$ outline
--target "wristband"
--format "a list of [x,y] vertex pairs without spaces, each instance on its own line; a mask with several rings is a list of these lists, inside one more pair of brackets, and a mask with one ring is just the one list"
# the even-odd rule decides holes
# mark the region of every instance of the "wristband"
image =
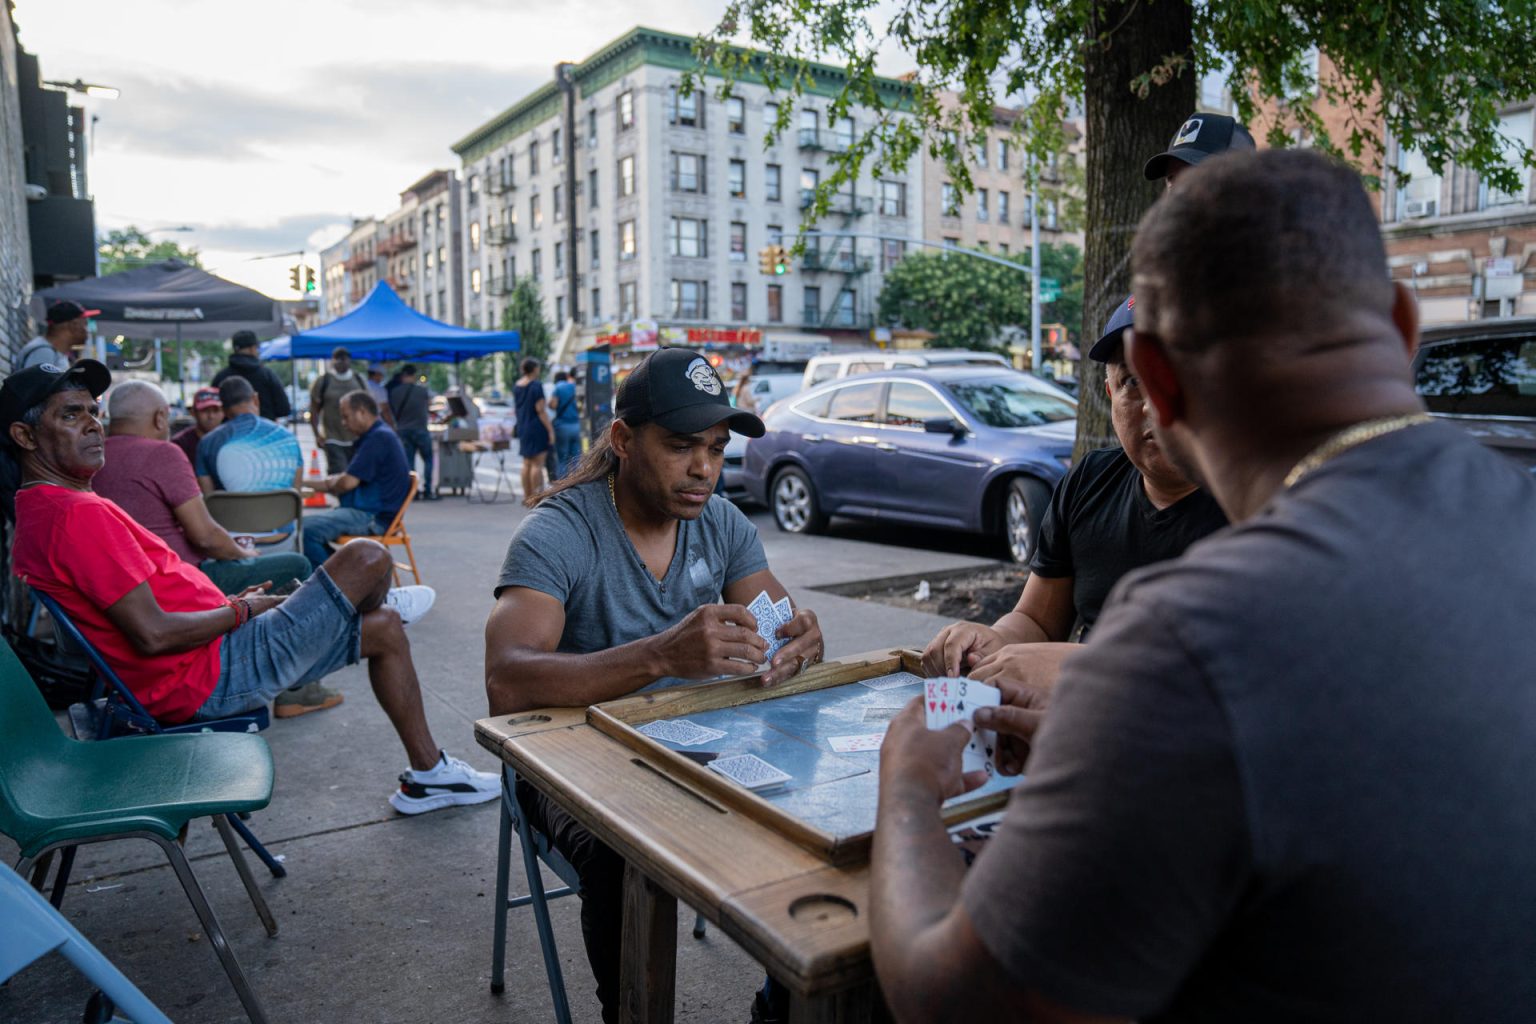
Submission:
[[232,630],[237,629],[250,619],[250,608],[248,603],[243,599],[228,599],[228,605],[235,615],[235,622]]

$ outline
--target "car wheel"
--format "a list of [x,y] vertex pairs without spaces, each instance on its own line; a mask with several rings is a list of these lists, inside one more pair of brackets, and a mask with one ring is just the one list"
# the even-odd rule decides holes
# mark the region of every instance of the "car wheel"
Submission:
[[1041,481],[1027,477],[1014,477],[1008,484],[1002,495],[1003,508],[1000,518],[1006,550],[1012,561],[1022,564],[1028,563],[1038,542],[1038,528],[1051,493]]
[[820,510],[813,486],[805,473],[798,468],[789,467],[780,471],[774,478],[770,494],[770,502],[776,523],[780,530],[791,533],[818,533],[825,529],[827,520]]

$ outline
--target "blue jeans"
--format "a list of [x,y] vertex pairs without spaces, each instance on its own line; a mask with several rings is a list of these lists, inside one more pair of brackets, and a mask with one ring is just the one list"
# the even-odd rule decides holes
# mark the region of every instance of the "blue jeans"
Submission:
[[281,590],[294,580],[302,582],[311,574],[312,566],[308,558],[295,552],[278,552],[234,560],[204,560],[198,567],[226,595],[236,594],[248,587],[271,580],[274,590]]
[[581,423],[556,421],[554,425],[556,430],[555,463],[549,474],[552,481],[558,477],[569,473],[577,460],[581,457]]
[[416,453],[420,453],[424,467],[419,491],[422,498],[430,498],[432,490],[434,459],[430,434],[426,428],[411,428],[397,431],[405,452],[408,469],[414,469]]
[[377,516],[373,513],[353,508],[329,508],[305,514],[302,519],[304,554],[315,567],[321,566],[332,554],[330,543],[342,535],[365,535],[382,533],[388,524],[379,525]]

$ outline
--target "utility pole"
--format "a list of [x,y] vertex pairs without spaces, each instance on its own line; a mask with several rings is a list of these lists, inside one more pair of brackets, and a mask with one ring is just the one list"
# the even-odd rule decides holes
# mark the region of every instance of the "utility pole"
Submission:
[[1035,170],[1035,161],[1032,155],[1029,162],[1030,176],[1029,210],[1031,239],[1031,302],[1030,307],[1031,329],[1031,355],[1030,372],[1039,375],[1041,368],[1041,336],[1040,287],[1041,255],[1039,235],[1038,180]]

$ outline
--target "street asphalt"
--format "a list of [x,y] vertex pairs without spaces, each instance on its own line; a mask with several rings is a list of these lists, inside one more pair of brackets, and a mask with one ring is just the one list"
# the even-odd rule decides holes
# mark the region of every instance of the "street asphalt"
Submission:
[[[253,816],[251,826],[290,871],[279,881],[251,861],[281,929],[277,938],[267,939],[210,824],[195,822],[186,846],[216,913],[272,1021],[447,1022],[550,1021],[552,1009],[532,916],[526,909],[511,912],[505,995],[489,994],[497,803],[451,809],[411,818],[397,816],[385,801],[406,765],[398,741],[371,695],[364,667],[354,665],[327,680],[347,694],[345,704],[327,711],[275,722],[265,733],[278,770],[271,807]],[[487,771],[499,766],[473,739],[472,723],[487,714],[483,685],[483,628],[506,543],[524,511],[504,494],[497,504],[472,503],[461,497],[414,505],[407,520],[424,580],[439,592],[433,612],[409,630],[430,724],[440,745]],[[149,842],[124,841],[82,849],[64,906],[65,915],[175,1021],[220,1022],[246,1019],[173,874]],[[762,510],[754,514],[773,570],[799,604],[817,610],[831,656],[925,643],[945,621],[934,616],[820,592],[820,586],[988,565],[990,548],[977,541],[835,524],[830,536],[804,537],[781,534]],[[700,941],[690,936],[691,913],[679,911],[677,1019],[684,1022],[744,1021],[762,970],[714,928]],[[0,1021],[28,1024],[78,1021],[90,987],[66,963],[51,956],[0,988]],[[600,1019],[581,942],[576,900],[551,904],[574,1020]],[[0,837],[0,856],[14,864],[15,845]],[[514,850],[513,892],[522,892],[517,856]]]

